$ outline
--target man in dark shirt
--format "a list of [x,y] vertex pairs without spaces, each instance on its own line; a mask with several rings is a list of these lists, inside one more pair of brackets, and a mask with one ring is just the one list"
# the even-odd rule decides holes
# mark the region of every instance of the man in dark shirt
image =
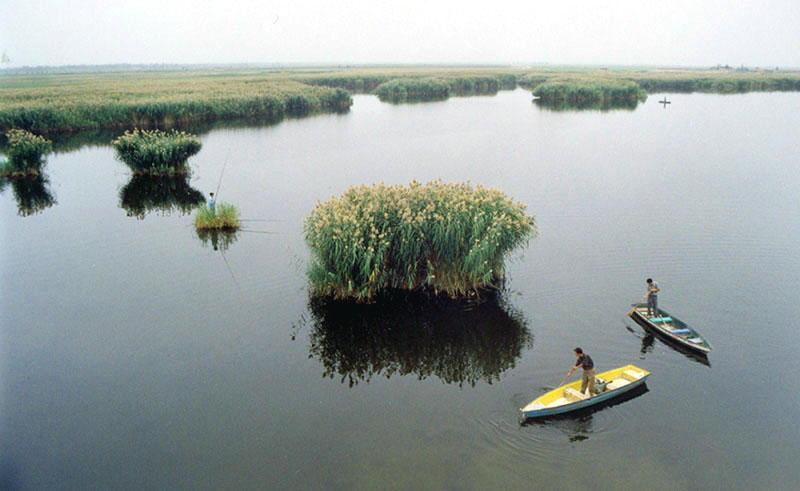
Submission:
[[596,395],[595,386],[595,380],[594,365],[593,361],[589,355],[583,353],[582,349],[579,347],[575,347],[574,352],[577,357],[576,364],[571,369],[568,375],[568,377],[572,375],[576,369],[581,368],[583,369],[581,388],[580,392],[584,394],[588,384],[590,395]]

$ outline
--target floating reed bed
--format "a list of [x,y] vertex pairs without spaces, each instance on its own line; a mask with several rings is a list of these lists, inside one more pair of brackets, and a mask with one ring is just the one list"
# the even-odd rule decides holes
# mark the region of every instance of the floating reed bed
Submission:
[[382,185],[352,187],[340,197],[318,204],[304,223],[305,237],[312,256],[308,270],[308,276],[315,295],[369,302],[379,293],[398,289],[407,290],[427,289],[435,294],[444,293],[452,297],[467,297],[483,289],[495,288],[504,278],[504,261],[511,251],[527,242],[536,232],[533,217],[526,215],[525,205],[516,202],[494,189],[466,184],[446,184],[438,181],[422,184],[415,181],[408,186],[388,186]]
[[419,79],[401,78],[382,83],[373,91],[380,99],[397,100],[431,98],[436,98],[440,99],[448,97],[450,89],[450,85],[442,79],[434,78],[423,78]]
[[142,130],[136,129],[132,131],[126,131],[123,135],[112,141],[112,145],[116,150],[118,158],[131,168],[134,175],[166,176],[182,175],[190,172],[187,163],[188,158],[198,153],[202,146],[198,138],[194,135],[174,130],[168,132],[159,130]]
[[239,211],[234,205],[225,203],[216,203],[216,209],[212,209],[206,205],[199,207],[195,216],[195,226],[198,231],[205,230],[219,230],[232,232],[236,231],[240,228]]
[[549,80],[537,86],[533,91],[533,95],[544,101],[567,101],[579,103],[590,102],[617,101],[633,101],[646,99],[648,93],[634,82],[630,81],[613,79],[605,80],[581,79],[568,79],[564,80]]
[[374,89],[373,93],[383,100],[396,101],[400,100],[443,99],[451,95],[461,95],[495,93],[503,87],[510,83],[508,76],[502,79],[488,76],[452,76],[450,77],[416,78],[398,78],[383,83]]
[[26,130],[12,129],[6,133],[7,144],[6,149],[7,161],[0,164],[0,175],[12,177],[39,176],[45,164],[45,155],[52,150],[52,142],[39,135],[34,134]]

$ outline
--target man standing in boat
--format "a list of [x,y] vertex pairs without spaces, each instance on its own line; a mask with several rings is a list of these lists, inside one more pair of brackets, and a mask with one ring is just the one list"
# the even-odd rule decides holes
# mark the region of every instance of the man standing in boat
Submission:
[[580,392],[585,393],[588,384],[590,395],[596,395],[595,384],[595,378],[594,365],[593,361],[589,355],[583,353],[583,350],[579,347],[575,347],[574,352],[577,357],[576,364],[571,369],[567,377],[568,378],[573,374],[576,369],[581,368],[583,369],[583,373]]
[[647,303],[648,317],[654,317],[658,315],[657,302],[657,294],[660,290],[658,284],[651,279],[653,278],[648,278],[646,281],[648,286]]

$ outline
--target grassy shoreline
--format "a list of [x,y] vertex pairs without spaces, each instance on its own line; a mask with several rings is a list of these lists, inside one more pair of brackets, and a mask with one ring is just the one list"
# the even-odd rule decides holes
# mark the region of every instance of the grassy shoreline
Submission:
[[[374,93],[383,84],[405,80],[407,94],[410,82],[412,94],[422,97],[490,93],[519,86],[532,90],[557,79],[607,85],[634,84],[646,92],[699,92],[731,93],[755,91],[800,91],[800,72],[741,72],[709,70],[606,69],[594,67],[410,67],[332,69],[324,67],[282,71],[258,69],[212,69],[184,71],[118,72],[96,72],[32,75],[0,73],[0,133],[16,128],[43,134],[107,128],[166,128],[195,122],[263,117],[270,118],[347,110],[352,104],[351,93]],[[422,80],[437,80],[426,89]]]

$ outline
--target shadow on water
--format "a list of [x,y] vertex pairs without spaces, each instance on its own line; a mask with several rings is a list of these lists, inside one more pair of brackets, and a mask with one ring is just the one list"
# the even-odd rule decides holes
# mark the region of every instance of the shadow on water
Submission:
[[598,101],[590,101],[578,102],[562,100],[554,101],[545,101],[540,99],[536,99],[532,102],[539,108],[546,111],[558,112],[573,111],[598,111],[605,112],[617,110],[621,110],[634,111],[638,106],[640,101],[636,100]]
[[166,215],[176,210],[184,214],[188,214],[205,201],[202,193],[189,185],[189,176],[171,177],[132,176],[131,180],[119,191],[120,207],[126,210],[128,216],[144,219],[148,212],[159,211]]
[[[200,136],[217,129],[262,128],[276,125],[286,120],[310,117],[321,114],[345,114],[349,113],[349,108],[335,111],[313,111],[300,108],[289,114],[277,116],[258,116],[242,118],[221,119],[186,123],[164,124],[155,125],[149,124],[132,125],[128,127],[102,128],[68,132],[56,132],[45,134],[46,138],[52,141],[54,154],[67,153],[89,146],[110,146],[112,141],[123,134],[127,130],[135,128],[185,131]],[[4,137],[0,136],[0,152],[5,150],[6,141]]]
[[621,404],[636,398],[650,391],[649,390],[646,383],[619,396],[583,409],[561,414],[548,416],[537,418],[529,418],[519,422],[521,426],[539,426],[543,427],[550,426],[556,426],[567,434],[570,442],[574,442],[587,440],[592,432],[593,415],[597,412],[616,405]]
[[[688,358],[707,367],[711,367],[711,365],[707,355],[697,353],[687,348],[659,337],[664,343],[664,344],[681,353]],[[642,343],[640,351],[641,356],[640,359],[645,359],[645,355],[652,353],[654,346],[656,336],[634,319],[639,326],[642,327],[643,332],[643,336],[641,337]],[[638,336],[639,336],[638,332],[626,324],[626,329],[630,332]]]
[[238,239],[238,233],[235,231],[228,231],[213,229],[196,229],[196,233],[205,248],[210,246],[214,251],[226,252]]
[[11,188],[18,207],[18,215],[24,217],[30,216],[40,212],[58,203],[49,188],[49,178],[44,174],[39,175],[15,178],[0,177],[0,193],[9,185]]
[[435,102],[441,102],[445,101],[450,97],[447,95],[413,96],[400,97],[394,96],[388,96],[378,95],[378,99],[382,102],[395,105],[410,104],[421,104]]
[[[360,382],[369,382],[373,377],[414,374],[421,380],[435,375],[445,383],[474,386],[481,380],[491,385],[506,370],[514,367],[523,350],[533,346],[533,337],[522,314],[508,305],[503,293],[493,293],[482,302],[454,300],[440,297],[427,297],[424,293],[401,294],[370,304],[359,304],[311,297],[309,307],[312,316],[310,335],[310,356],[324,364],[324,377],[339,377],[352,388]],[[306,323],[302,319],[299,328]]]

